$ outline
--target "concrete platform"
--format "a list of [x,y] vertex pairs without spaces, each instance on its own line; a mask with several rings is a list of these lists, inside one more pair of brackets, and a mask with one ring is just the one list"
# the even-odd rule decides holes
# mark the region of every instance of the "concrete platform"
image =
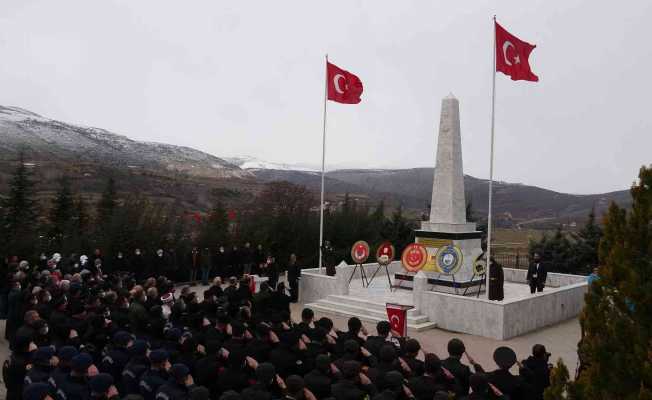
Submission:
[[[348,295],[329,295],[325,298],[305,305],[316,311],[344,317],[358,317],[361,321],[376,322],[387,320],[386,303],[391,303],[414,306],[412,293],[407,290],[400,290],[390,291],[389,284],[386,279],[375,279],[369,288],[363,288],[361,279],[355,279],[351,281]],[[416,309],[410,309],[408,313],[407,327],[416,331],[421,331],[433,328],[436,325]]]

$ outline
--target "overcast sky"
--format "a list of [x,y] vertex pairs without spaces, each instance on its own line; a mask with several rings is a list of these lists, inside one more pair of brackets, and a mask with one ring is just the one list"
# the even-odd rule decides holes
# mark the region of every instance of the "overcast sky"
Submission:
[[363,102],[357,106],[328,103],[327,164],[362,167],[411,167],[434,166],[441,99],[451,91],[460,101],[464,166],[466,174],[488,178],[493,31],[492,14],[509,32],[537,46],[529,60],[533,70],[540,78],[539,83],[513,82],[503,75],[497,75],[495,179],[532,184],[564,192],[593,193],[628,188],[641,165],[652,163],[652,1],[621,2],[586,0],[543,1],[334,1],[172,1],[4,0],[0,17],[0,104],[24,107],[50,118],[104,128],[136,139],[190,146],[220,156],[252,156],[271,162],[320,164],[321,148],[325,52],[333,63],[358,75],[364,83]]

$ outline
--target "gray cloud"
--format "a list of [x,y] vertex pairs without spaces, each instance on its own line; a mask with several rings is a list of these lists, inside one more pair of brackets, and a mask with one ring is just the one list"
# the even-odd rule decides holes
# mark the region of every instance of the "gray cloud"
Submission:
[[0,18],[0,104],[20,106],[53,118],[106,128],[133,138],[187,145],[221,156],[251,155],[274,162],[320,164],[324,67],[322,58],[327,51],[334,63],[360,76],[366,88],[359,106],[329,104],[328,163],[376,167],[434,166],[440,100],[451,91],[460,99],[465,173],[480,177],[488,177],[488,159],[493,13],[510,32],[537,45],[530,62],[541,81],[537,84],[514,82],[501,75],[497,76],[496,179],[534,184],[562,191],[586,193],[620,189],[629,186],[641,164],[650,163],[652,115],[649,111],[652,62],[651,29],[652,2],[630,1],[620,4],[585,0],[473,2],[302,1],[180,2],[155,0],[90,2],[83,0],[41,1],[5,0]]

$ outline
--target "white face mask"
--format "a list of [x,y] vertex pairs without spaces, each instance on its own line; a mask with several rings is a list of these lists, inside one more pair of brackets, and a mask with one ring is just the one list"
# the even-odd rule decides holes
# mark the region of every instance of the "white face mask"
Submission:
[[47,335],[49,331],[49,328],[50,327],[46,326],[40,330],[40,334],[43,335]]
[[136,255],[140,255],[141,254],[140,250],[136,250],[135,253]]
[[162,314],[163,316],[166,320],[169,319],[169,318],[171,314],[171,310],[168,305],[164,305],[162,308]]
[[117,257],[118,259],[122,259],[123,257],[122,253],[121,255],[120,253]]
[[45,296],[43,300],[43,301],[47,303],[48,302],[50,302],[52,298],[50,297],[52,296]]

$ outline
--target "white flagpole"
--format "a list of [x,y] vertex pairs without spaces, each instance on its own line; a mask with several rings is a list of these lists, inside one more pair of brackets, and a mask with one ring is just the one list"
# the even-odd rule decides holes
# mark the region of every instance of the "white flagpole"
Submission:
[[494,136],[495,114],[495,97],[496,75],[496,28],[495,30],[496,19],[495,14],[493,18],[494,26],[494,40],[493,53],[492,76],[492,94],[491,117],[491,133],[490,156],[490,173],[489,182],[488,205],[487,243],[487,262],[486,285],[487,298],[489,298],[490,271],[491,257],[492,224],[492,211],[493,177],[494,155]]
[[318,265],[320,274],[322,272],[323,262],[323,245],[324,223],[324,189],[325,167],[326,132],[327,103],[328,93],[328,56],[326,53],[325,58],[325,85],[324,98],[323,121],[322,153],[321,180],[320,210],[320,224],[319,247],[319,261]]

